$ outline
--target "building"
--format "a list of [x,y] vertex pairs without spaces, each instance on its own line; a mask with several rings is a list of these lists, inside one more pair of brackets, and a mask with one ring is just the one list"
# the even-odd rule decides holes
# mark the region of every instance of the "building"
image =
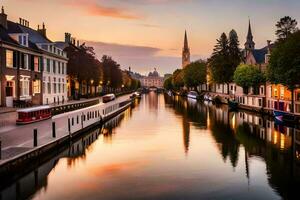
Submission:
[[190,50],[188,44],[187,34],[185,30],[184,43],[184,45],[182,53],[182,68],[184,68],[188,65],[190,64]]
[[150,87],[163,88],[164,78],[160,76],[158,72],[156,71],[156,67],[153,72],[149,72],[148,76],[145,76],[140,79],[141,83],[141,86],[144,87]]
[[[19,52],[15,49],[6,49],[6,66],[3,67],[3,71],[6,81],[5,98],[11,102],[11,97],[20,103],[22,101],[29,102],[28,106],[31,104],[36,105],[63,102],[67,100],[66,77],[68,60],[65,52],[61,49],[56,47],[54,42],[50,41],[47,37],[44,23],[42,27],[35,30],[29,27],[29,22],[20,18],[18,23],[7,20],[7,16],[4,14],[4,10],[2,10],[2,14],[1,20],[4,28],[3,32],[5,41],[17,43],[19,47],[28,48],[32,51],[34,50],[34,54],[30,54],[33,52]],[[10,67],[9,59],[13,60],[12,68],[17,70],[6,70]],[[11,106],[11,103],[5,103],[6,106]],[[12,71],[16,71],[14,76]],[[28,71],[32,71],[29,76]],[[7,37],[4,36],[6,32]]]
[[56,42],[56,46],[64,50],[67,54],[69,61],[67,65],[67,70],[68,68],[67,75],[67,89],[68,93],[67,95],[69,99],[79,99],[81,95],[85,95],[87,92],[87,88],[86,84],[82,84],[78,81],[77,77],[72,76],[70,72],[74,66],[72,66],[73,61],[77,62],[75,57],[74,59],[74,52],[78,52],[80,50],[79,47],[79,40],[75,46],[75,38],[72,38],[70,33],[65,33],[65,40]]
[[0,17],[0,80],[1,84],[0,95],[0,105],[8,107],[18,106],[22,107],[42,104],[42,90],[41,86],[43,65],[42,58],[42,51],[29,39],[30,37],[27,32],[20,31],[20,27],[29,28],[29,22],[21,18],[19,24],[7,20],[7,17],[2,6]]

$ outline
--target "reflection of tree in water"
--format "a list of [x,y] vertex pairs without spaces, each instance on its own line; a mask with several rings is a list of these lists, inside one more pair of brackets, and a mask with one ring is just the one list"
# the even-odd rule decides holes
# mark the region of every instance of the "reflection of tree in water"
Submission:
[[226,121],[227,122],[225,122],[221,120],[214,120],[217,119],[217,115],[216,110],[215,108],[211,108],[210,110],[209,108],[209,113],[211,124],[211,131],[212,135],[216,141],[219,145],[219,149],[223,158],[224,162],[229,158],[231,163],[234,168],[237,166],[239,151],[240,143],[236,140],[233,129],[231,128],[229,123],[225,120],[229,119],[229,112],[223,113],[220,114],[228,114],[228,116],[222,119]]
[[185,99],[181,98],[177,98],[173,100],[172,97],[165,95],[165,101],[167,105],[172,106],[173,109],[174,107],[175,113],[176,115],[180,115],[182,118],[183,139],[184,149],[185,153],[188,154],[190,141],[190,124],[191,122],[193,126],[200,128],[206,127],[206,116],[207,112],[206,111],[206,107],[196,102],[188,101]]
[[120,125],[120,124],[124,118],[125,116],[125,114],[123,113],[115,117],[103,125],[101,133],[102,133],[104,138],[104,142],[109,143],[113,142],[112,141],[113,136],[115,133],[115,128]]
[[248,153],[251,158],[252,156],[261,157],[265,161],[267,169],[268,179],[270,186],[276,190],[280,196],[284,199],[293,199],[298,195],[298,191],[300,186],[300,166],[295,164],[293,157],[293,153],[294,151],[290,148],[286,150],[282,150],[277,146],[260,139],[255,132],[255,127],[252,132],[249,124],[245,123],[237,128],[236,136],[240,143],[245,147],[245,151]]

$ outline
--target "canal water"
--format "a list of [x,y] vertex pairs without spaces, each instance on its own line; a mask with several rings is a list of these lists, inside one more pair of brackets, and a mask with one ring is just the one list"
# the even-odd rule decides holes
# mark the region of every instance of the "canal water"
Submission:
[[172,97],[162,94],[152,93],[142,96],[142,100],[136,100],[132,108],[113,119],[102,127],[91,131],[70,146],[24,175],[12,181],[1,180],[1,200],[8,199],[175,199],[297,199],[300,183],[300,131],[295,128],[291,128],[276,124],[272,119],[251,113],[245,112],[229,112],[226,106],[217,107],[207,103],[199,103],[177,97]]

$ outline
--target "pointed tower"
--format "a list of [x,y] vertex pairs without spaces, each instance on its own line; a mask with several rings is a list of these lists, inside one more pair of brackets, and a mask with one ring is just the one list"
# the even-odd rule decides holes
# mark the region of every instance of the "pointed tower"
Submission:
[[184,68],[188,65],[190,64],[190,50],[188,46],[188,43],[187,34],[185,30],[184,43],[184,45],[182,55],[182,68]]
[[252,32],[250,18],[249,20],[249,25],[248,29],[247,40],[245,44],[245,50],[249,51],[254,50],[255,46],[255,44],[253,40],[253,37]]

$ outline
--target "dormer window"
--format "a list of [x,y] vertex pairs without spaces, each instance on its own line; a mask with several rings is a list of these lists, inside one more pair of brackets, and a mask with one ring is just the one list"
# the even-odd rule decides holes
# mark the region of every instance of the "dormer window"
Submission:
[[19,35],[18,40],[19,44],[23,45],[24,46],[28,46],[28,39],[27,35],[25,35],[21,34],[23,35]]

